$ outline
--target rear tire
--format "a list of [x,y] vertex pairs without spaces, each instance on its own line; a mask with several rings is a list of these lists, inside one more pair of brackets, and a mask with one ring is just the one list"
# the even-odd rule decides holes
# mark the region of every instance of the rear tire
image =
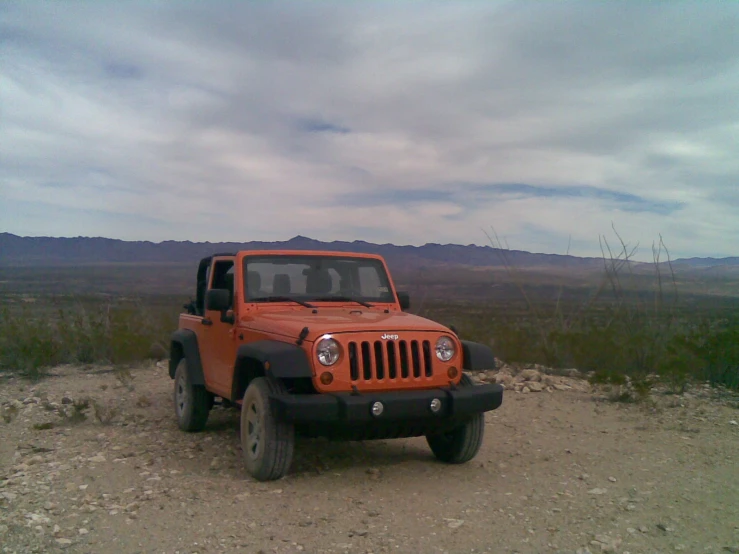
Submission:
[[174,381],[174,398],[175,412],[179,428],[184,431],[191,432],[204,430],[214,398],[202,385],[192,385],[185,358],[181,358],[177,366]]
[[[447,432],[426,435],[427,442],[437,459],[446,463],[459,464],[468,462],[476,456],[483,442],[485,425],[484,413],[474,414],[471,419]],[[464,373],[459,386],[474,386],[473,381]]]
[[259,377],[252,380],[244,394],[241,411],[241,426],[240,431],[242,451],[247,471],[258,481],[269,481],[279,479],[287,473],[292,462],[294,450],[295,434],[294,425],[276,420],[270,408],[269,395],[288,394],[282,382],[269,378]]

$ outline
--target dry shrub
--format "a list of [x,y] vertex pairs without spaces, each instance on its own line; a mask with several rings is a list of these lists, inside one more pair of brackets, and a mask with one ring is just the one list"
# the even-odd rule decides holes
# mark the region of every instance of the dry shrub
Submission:
[[114,404],[109,402],[106,406],[95,400],[92,401],[95,419],[99,422],[104,425],[110,424],[119,412],[117,408]]

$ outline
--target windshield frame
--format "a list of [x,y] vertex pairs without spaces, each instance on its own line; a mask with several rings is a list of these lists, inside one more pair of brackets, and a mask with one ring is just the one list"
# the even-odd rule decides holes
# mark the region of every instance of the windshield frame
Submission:
[[[283,302],[255,301],[249,297],[248,280],[249,264],[272,259],[283,258],[293,259],[297,264],[304,260],[323,260],[332,265],[336,262],[346,261],[355,262],[375,268],[380,279],[380,286],[387,286],[388,292],[379,298],[370,296],[352,295],[351,300],[344,299],[329,300],[332,294],[312,293],[291,293],[278,295],[293,298],[299,301],[322,305],[353,305],[359,307],[363,303],[385,307],[397,305],[398,299],[394,283],[384,259],[378,256],[343,252],[287,251],[252,251],[241,253],[240,262],[242,276],[243,302],[255,306],[264,306],[272,304],[283,304],[296,305],[292,300]],[[348,297],[340,291],[335,296]],[[275,296],[271,293],[267,295],[258,296]],[[322,297],[324,300],[315,300]]]

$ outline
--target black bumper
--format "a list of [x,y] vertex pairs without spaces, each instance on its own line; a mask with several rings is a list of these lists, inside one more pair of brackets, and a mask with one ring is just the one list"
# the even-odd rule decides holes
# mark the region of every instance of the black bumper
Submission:
[[[454,390],[443,388],[420,390],[353,394],[349,393],[304,395],[279,395],[270,398],[272,411],[278,420],[297,423],[323,423],[356,424],[377,422],[422,421],[438,421],[462,419],[474,414],[494,410],[502,404],[503,386],[496,384],[487,384],[468,387],[459,387]],[[381,402],[383,406],[382,415],[372,416],[371,407],[376,402]],[[438,412],[432,412],[430,407],[432,399],[440,399],[441,407]]]

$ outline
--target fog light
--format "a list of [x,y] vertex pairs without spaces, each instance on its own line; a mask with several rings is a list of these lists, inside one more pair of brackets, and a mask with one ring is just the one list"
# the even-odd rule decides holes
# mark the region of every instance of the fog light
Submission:
[[448,375],[449,379],[455,379],[458,375],[458,369],[453,366],[448,369]]
[[442,404],[440,399],[436,398],[435,398],[431,400],[430,405],[430,410],[434,413],[438,413],[441,408]]
[[320,376],[320,380],[321,384],[326,385],[330,385],[333,381],[333,374],[329,372],[323,372]]
[[384,410],[384,406],[381,402],[377,401],[372,404],[371,408],[371,412],[373,416],[378,417],[382,414]]

